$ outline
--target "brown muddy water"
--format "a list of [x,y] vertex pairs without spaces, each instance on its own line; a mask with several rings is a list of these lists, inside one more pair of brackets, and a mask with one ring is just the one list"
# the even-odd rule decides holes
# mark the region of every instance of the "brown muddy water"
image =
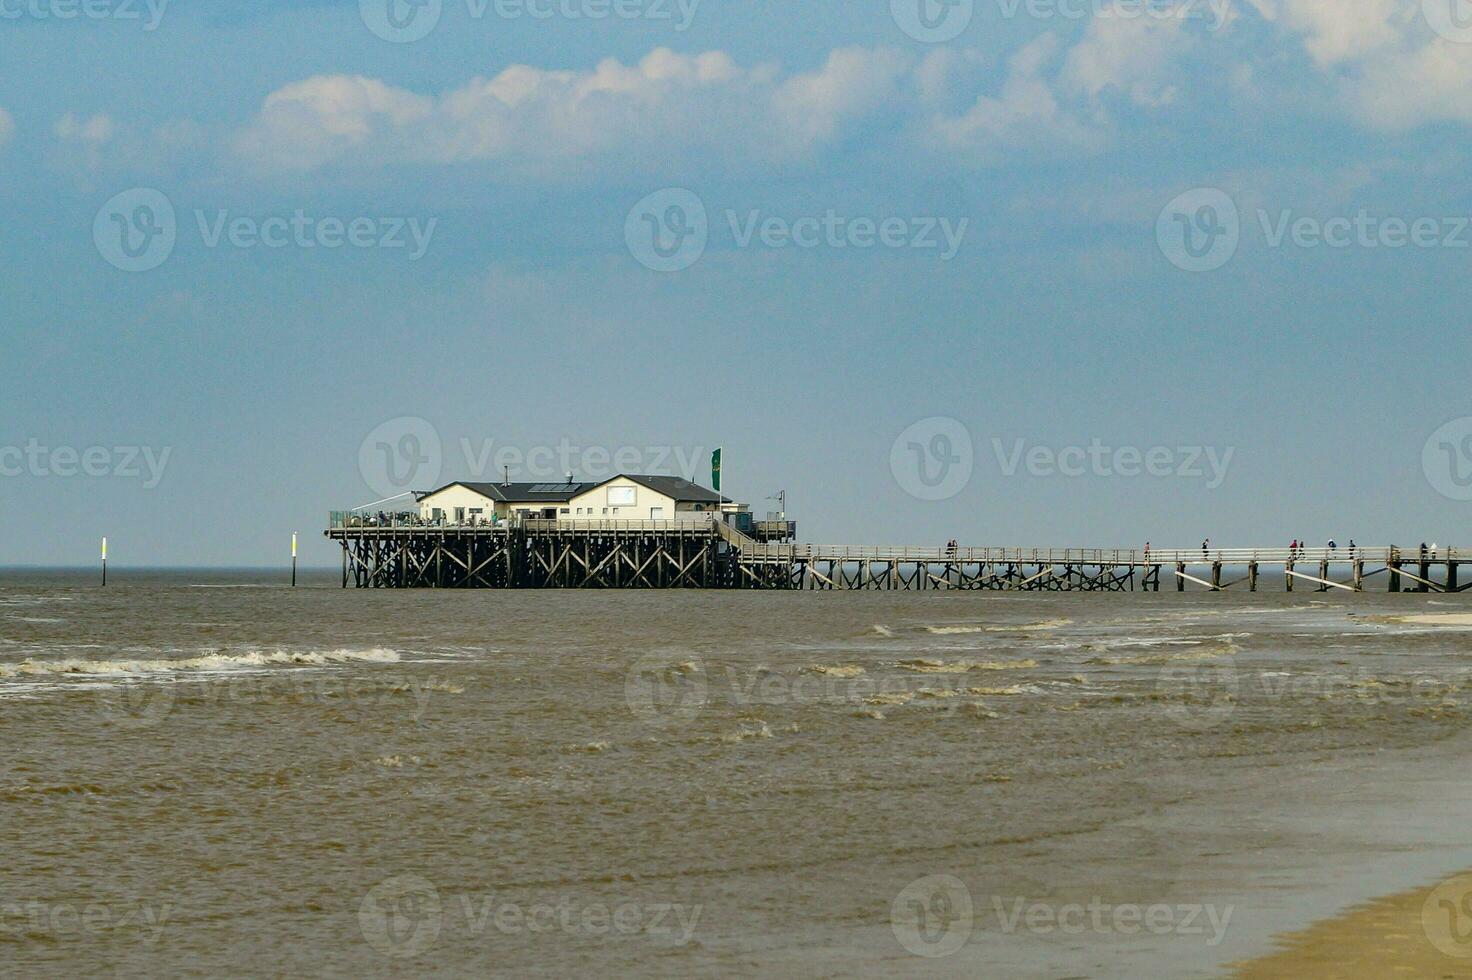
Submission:
[[1472,649],[1471,600],[1424,595],[560,593],[344,592],[316,579],[293,591],[251,573],[119,573],[105,592],[88,577],[15,571],[0,575],[0,958],[7,975],[478,976],[652,975],[1169,977],[1226,975],[1226,964],[1266,952],[1273,937],[1372,897],[1433,882],[1470,866]]

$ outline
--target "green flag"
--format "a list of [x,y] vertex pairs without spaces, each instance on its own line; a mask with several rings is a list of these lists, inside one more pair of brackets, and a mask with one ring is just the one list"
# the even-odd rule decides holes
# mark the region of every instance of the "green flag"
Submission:
[[711,460],[712,474],[712,488],[717,492],[721,492],[721,483],[722,449],[718,448],[712,454]]

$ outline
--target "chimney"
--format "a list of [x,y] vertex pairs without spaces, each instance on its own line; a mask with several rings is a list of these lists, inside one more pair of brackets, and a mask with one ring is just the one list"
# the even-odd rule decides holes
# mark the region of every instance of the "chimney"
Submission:
[[509,470],[509,465],[503,467],[503,487],[510,487]]

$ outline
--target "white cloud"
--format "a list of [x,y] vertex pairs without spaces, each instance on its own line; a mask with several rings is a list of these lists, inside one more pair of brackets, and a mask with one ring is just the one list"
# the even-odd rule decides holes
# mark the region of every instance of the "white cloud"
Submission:
[[1377,129],[1403,130],[1434,122],[1472,122],[1472,44],[1452,42],[1434,33],[1424,15],[1421,0],[1250,0],[1265,18],[1302,37],[1304,48],[1336,92],[1345,113]]
[[608,59],[589,71],[546,70],[520,65],[436,96],[421,95],[358,76],[318,76],[270,93],[253,124],[237,138],[236,147],[251,160],[276,169],[307,169],[346,159],[382,162],[440,162],[492,161],[540,173],[547,165],[607,162],[638,163],[641,158],[674,158],[704,152],[726,159],[782,160],[802,157],[842,135],[845,126],[897,100],[909,60],[894,52],[853,49],[835,50],[820,70],[783,78],[774,66],[741,67],[721,51],[688,56],[657,48],[634,66]]
[[1058,60],[1059,42],[1055,35],[1045,34],[1028,43],[1011,58],[1000,93],[994,96],[981,95],[968,111],[958,116],[937,116],[932,124],[932,137],[945,148],[967,152],[993,162],[1003,151],[1036,149],[1093,152],[1101,147],[1105,137],[1103,117],[1096,113],[1082,113],[1060,103],[1056,78],[1047,77],[1049,68]]
[[1306,49],[1321,67],[1331,66],[1397,42],[1401,31],[1394,22],[1407,22],[1414,9],[1419,9],[1419,0],[1326,0],[1249,0],[1263,17],[1303,36]]
[[1177,17],[1114,18],[1094,17],[1083,39],[1068,52],[1060,79],[1069,90],[1096,98],[1106,90],[1114,89],[1126,94],[1136,105],[1159,106],[1174,102],[1178,82],[1186,77],[1178,65],[1200,42],[1199,38],[1185,29],[1186,20]]
[[81,117],[69,112],[56,122],[53,128],[54,135],[62,142],[68,165],[88,174],[95,174],[102,165],[104,149],[119,137],[120,131],[118,126],[108,115],[98,114],[87,117]]

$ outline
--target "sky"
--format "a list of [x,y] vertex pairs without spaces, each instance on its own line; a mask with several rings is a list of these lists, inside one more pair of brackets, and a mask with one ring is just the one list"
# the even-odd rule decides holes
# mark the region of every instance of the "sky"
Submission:
[[822,543],[1087,547],[1284,546],[1289,540],[1472,544],[1472,427],[1467,334],[1472,295],[1472,2],[1464,0],[511,0],[0,0],[0,504],[0,564],[88,565],[104,534],[118,566],[284,564],[295,531],[309,565],[338,561],[322,532],[330,513],[460,479],[599,479],[619,470],[677,473],[709,483],[709,451],[724,446],[724,490],[764,514],[782,489],[803,540]]

